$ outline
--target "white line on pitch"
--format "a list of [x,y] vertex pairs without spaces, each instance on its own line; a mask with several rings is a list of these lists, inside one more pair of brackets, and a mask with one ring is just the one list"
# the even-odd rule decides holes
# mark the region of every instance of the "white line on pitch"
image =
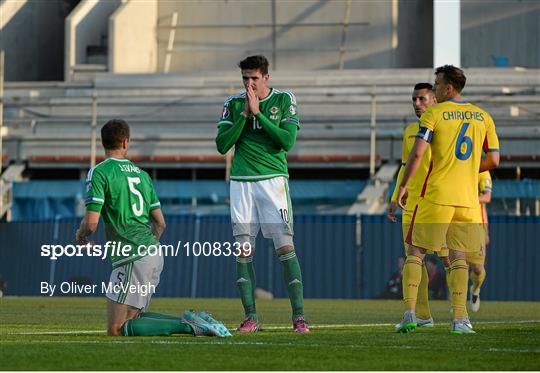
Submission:
[[45,331],[23,332],[15,332],[5,333],[8,335],[66,335],[75,334],[73,335],[80,334],[99,334],[106,333],[106,330],[74,330],[72,331]]
[[[30,343],[75,344],[142,344],[146,345],[151,344],[176,345],[234,345],[257,346],[283,346],[317,348],[326,348],[330,346],[316,343],[279,342],[243,341],[223,340],[203,342],[192,340],[138,340],[130,339],[128,340],[78,340],[74,341],[58,340],[37,340],[29,342],[27,341],[4,341],[1,343]],[[374,348],[404,350],[425,350],[425,346],[413,346],[409,345],[395,346],[378,346],[354,344],[336,344],[334,347],[360,349],[368,348],[372,349]],[[475,348],[475,352],[500,352],[523,353],[531,353],[540,354],[540,349],[524,349],[502,348],[491,348],[483,349]],[[430,349],[435,350],[447,351],[447,347],[435,348]],[[457,350],[453,349],[452,351],[470,351],[470,349],[465,349]]]
[[[21,332],[2,333],[2,334],[13,335],[56,335],[99,334],[105,333],[105,330],[82,330],[64,331],[58,330],[60,331],[43,331]],[[389,323],[367,323],[365,324],[327,324],[311,325],[311,328],[316,329],[341,329],[352,328],[375,327],[386,327],[396,325]],[[540,323],[540,320],[517,320],[513,321],[482,321],[474,322],[473,324],[487,325],[494,324],[505,324],[509,325],[516,324],[525,324]],[[260,328],[263,330],[286,330],[291,329],[291,326],[277,325],[271,325]],[[439,323],[435,325],[446,325],[446,323]]]

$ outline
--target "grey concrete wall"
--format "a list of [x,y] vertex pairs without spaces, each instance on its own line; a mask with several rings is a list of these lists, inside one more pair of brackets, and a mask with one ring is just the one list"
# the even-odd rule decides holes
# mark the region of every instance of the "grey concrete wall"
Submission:
[[157,38],[156,34],[157,12],[157,0],[147,0],[143,1],[132,1],[123,3],[114,13],[109,19],[109,71],[115,73],[152,73],[156,72],[157,53]]
[[63,80],[64,30],[64,19],[78,1],[64,0],[29,0],[11,20],[5,25],[0,38],[0,47],[5,50],[5,81]]
[[[397,2],[397,23],[392,26],[392,0],[373,1],[352,0],[350,16],[350,23],[367,23],[367,25],[350,25],[347,30],[345,48],[351,50],[346,52],[344,68],[430,67],[432,63],[432,3],[428,0],[402,0]],[[339,67],[339,49],[342,38],[342,27],[295,27],[296,24],[317,23],[343,23],[347,2],[343,0],[306,0],[300,1],[276,0],[275,23],[284,25],[276,28],[277,57],[274,62],[278,69],[334,69]],[[171,71],[229,70],[235,68],[238,61],[249,54],[261,53],[272,58],[272,27],[220,28],[177,28]],[[197,1],[186,0],[182,1],[161,1],[159,5],[159,25],[170,26],[172,12],[179,12],[179,26],[194,25],[243,25],[272,24],[272,0],[249,1],[235,0],[203,0]],[[160,26],[158,33],[158,71],[163,71],[165,55],[170,29]],[[397,33],[397,46],[392,43],[392,32]]]
[[462,24],[461,36],[462,40],[462,65],[466,67],[479,67],[494,66],[493,56],[508,58],[509,66],[515,66],[536,67],[540,66],[540,0],[462,0],[461,16]]
[[395,52],[395,61],[393,65],[387,67],[408,68],[432,67],[433,63],[433,0],[416,0],[412,1],[402,0],[399,3],[398,32],[399,42]]

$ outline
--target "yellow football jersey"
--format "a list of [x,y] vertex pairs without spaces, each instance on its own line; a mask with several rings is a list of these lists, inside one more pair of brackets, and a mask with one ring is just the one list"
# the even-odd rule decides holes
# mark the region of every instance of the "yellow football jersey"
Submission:
[[436,204],[466,207],[471,207],[478,203],[478,177],[482,151],[499,151],[499,143],[493,120],[487,112],[466,101],[449,100],[432,106],[425,111],[420,119],[420,129],[417,136],[431,143],[431,154],[432,166],[427,178],[427,187],[423,194],[424,198]]
[[[424,154],[418,170],[413,176],[408,185],[408,195],[406,207],[406,210],[413,210],[420,197],[420,195],[424,186],[430,165],[431,153],[429,147]],[[392,196],[392,201],[397,201],[398,191],[403,177],[404,167],[415,142],[415,139],[420,127],[419,122],[413,122],[407,126],[404,132],[402,143],[402,164],[399,171],[395,187]]]

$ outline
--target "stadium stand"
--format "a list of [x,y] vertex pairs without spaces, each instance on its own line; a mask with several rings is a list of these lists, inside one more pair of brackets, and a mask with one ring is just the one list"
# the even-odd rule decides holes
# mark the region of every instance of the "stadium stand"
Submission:
[[[131,153],[137,161],[156,167],[173,164],[177,167],[198,167],[202,164],[224,166],[224,158],[217,155],[213,142],[217,118],[224,98],[240,90],[239,74],[213,72],[202,76],[194,74],[96,75],[92,81],[61,83],[6,83],[5,114],[7,162],[28,162],[28,166],[83,167],[88,165],[92,92],[96,92],[99,124],[112,117],[124,117],[133,127],[134,148]],[[432,69],[413,69],[377,70],[300,72],[294,71],[272,73],[272,84],[283,89],[290,89],[298,96],[302,117],[302,127],[297,145],[289,155],[292,167],[308,164],[329,167],[345,162],[351,165],[366,165],[369,158],[369,140],[372,99],[376,104],[377,158],[378,162],[399,159],[401,131],[406,123],[415,120],[409,103],[410,87],[417,81],[432,81]],[[539,140],[540,74],[538,69],[496,69],[468,69],[469,83],[465,97],[492,113],[497,125],[506,162],[512,160],[537,162],[540,154]]]
[[[131,75],[97,74],[92,80],[58,83],[7,83],[5,94],[5,135],[6,163],[23,164],[31,168],[55,168],[78,169],[83,177],[90,162],[90,133],[92,94],[97,96],[97,124],[114,117],[125,118],[132,125],[133,145],[130,155],[134,161],[149,169],[172,168],[197,169],[226,167],[226,159],[215,151],[216,120],[219,115],[224,98],[241,90],[239,75],[233,72],[213,72],[203,74],[163,74]],[[382,183],[370,183],[349,209],[349,213],[367,212],[380,213],[385,208],[385,195],[400,158],[402,129],[408,123],[415,120],[410,104],[410,87],[417,81],[432,81],[432,69],[375,70],[302,72],[296,71],[272,73],[272,85],[296,92],[301,109],[302,125],[297,144],[289,156],[290,168],[353,169],[367,168],[370,160],[370,128],[372,105],[376,105],[376,153],[374,157],[379,172],[390,166],[389,175]],[[540,129],[539,125],[540,87],[539,69],[468,69],[467,98],[488,110],[495,119],[503,151],[503,168],[525,163],[538,168],[540,157]],[[103,159],[98,153],[97,162]]]
[[[2,164],[34,169],[73,171],[68,178],[83,178],[90,164],[90,147],[93,94],[97,101],[97,126],[114,116],[126,119],[132,127],[133,141],[129,156],[147,170],[181,169],[196,174],[199,169],[226,170],[226,158],[215,152],[216,121],[225,98],[241,90],[241,81],[235,64],[240,55],[262,52],[272,58],[271,82],[273,86],[293,91],[298,98],[303,123],[297,143],[289,155],[290,170],[339,170],[359,185],[366,185],[350,203],[348,213],[381,212],[401,154],[401,135],[406,124],[415,120],[410,101],[411,87],[419,81],[433,81],[433,70],[429,68],[402,68],[406,66],[431,66],[433,36],[422,25],[433,25],[433,12],[416,12],[426,5],[420,1],[401,2],[394,8],[386,2],[279,2],[264,2],[267,12],[258,12],[263,4],[216,1],[209,7],[202,2],[186,3],[149,0],[145,2],[73,0],[67,7],[45,6],[39,1],[0,3],[5,17],[2,26],[7,51],[8,81],[5,85]],[[524,47],[506,56],[493,57],[496,66],[532,66],[537,67],[467,68],[466,98],[489,111],[495,119],[501,140],[503,169],[523,165],[538,168],[540,156],[540,75],[536,54]],[[516,18],[505,4],[497,3],[483,9],[486,16],[506,14],[505,20],[473,26],[470,10],[483,5],[479,1],[462,3],[462,61],[464,66],[493,66],[492,55],[484,61],[491,42],[499,43],[501,34],[510,41],[517,36],[528,45],[535,45],[535,32],[521,33],[521,27],[537,30],[537,5],[514,2],[510,7],[525,15]],[[23,42],[16,36],[38,21],[44,21],[54,29],[54,40],[64,42],[65,50],[46,60],[53,67],[63,65],[65,82],[35,82],[13,81],[47,77],[31,63],[48,48],[39,35],[32,34]],[[326,180],[318,183],[320,198],[335,199]],[[370,181],[358,181],[358,170],[365,170],[375,161],[370,170]],[[371,123],[375,123],[376,143],[374,154],[370,154]],[[2,202],[11,189],[12,181],[2,181]],[[412,16],[417,21],[402,27]],[[242,17],[251,13],[256,14],[256,18]],[[103,159],[98,149],[97,162]],[[36,71],[25,69],[28,64]]]
[[[271,85],[295,92],[303,121],[297,144],[288,156],[291,170],[317,169],[317,180],[291,179],[297,242],[298,250],[310,250],[310,255],[302,255],[307,268],[306,297],[367,298],[379,293],[383,280],[392,273],[394,260],[403,251],[400,226],[387,221],[382,213],[399,163],[403,127],[416,119],[411,107],[411,86],[420,81],[433,82],[432,13],[419,11],[426,1],[377,2],[283,1],[270,23],[271,11],[259,12],[260,2],[213,1],[219,9],[205,12],[205,2],[105,1],[74,0],[62,5],[70,16],[64,20],[56,7],[43,14],[43,1],[31,1],[2,32],[6,39],[26,53],[6,53],[12,80],[36,80],[45,76],[41,70],[63,67],[65,82],[7,81],[4,94],[4,154],[0,154],[6,170],[2,173],[0,218],[10,209],[9,223],[0,223],[0,236],[18,238],[5,241],[0,257],[3,274],[12,283],[11,294],[36,295],[35,283],[45,278],[69,281],[82,276],[95,282],[105,277],[105,267],[98,261],[68,259],[61,261],[35,261],[35,248],[41,242],[70,243],[83,210],[84,178],[91,160],[92,96],[97,98],[97,128],[112,116],[126,119],[132,127],[133,142],[129,158],[150,171],[169,169],[226,169],[226,158],[215,152],[214,135],[224,99],[242,89],[236,63],[243,55],[261,53],[277,57],[279,69],[271,71]],[[493,115],[501,139],[502,171],[525,165],[540,171],[540,73],[537,50],[523,45],[538,45],[538,5],[531,2],[493,2],[463,1],[462,60],[468,80],[465,96]],[[496,180],[489,214],[503,214],[490,218],[493,242],[490,255],[507,260],[489,260],[490,279],[484,299],[539,300],[533,281],[539,258],[532,242],[538,242],[538,217],[510,215],[540,215],[540,180]],[[231,239],[227,182],[220,180],[158,180],[154,181],[169,223],[165,239],[224,242]],[[218,282],[207,273],[232,272],[233,261],[179,260],[178,271],[163,278],[160,296],[235,296],[232,277]],[[279,277],[270,255],[260,257],[257,270],[263,286],[284,297],[274,282]],[[331,180],[323,172],[339,169],[351,173],[369,168],[370,158],[376,162],[369,179]],[[64,180],[22,180],[24,168],[54,170],[67,174]],[[39,38],[38,19],[59,17],[57,37],[52,43]],[[495,46],[509,57],[493,57],[497,66],[533,66],[493,68],[484,58]],[[140,3],[147,7],[157,4],[153,13],[131,14]],[[371,123],[375,123],[376,145],[374,154],[370,154]],[[256,7],[251,17],[226,7]],[[60,45],[67,46],[55,59],[42,59]],[[343,5],[352,4],[350,24],[345,25]],[[156,45],[146,48],[140,35],[148,36]],[[170,73],[164,73],[167,57],[173,56]],[[181,14],[179,25],[172,26],[174,12]],[[321,281],[321,273],[332,273],[329,281]],[[175,29],[180,37],[168,43]],[[16,281],[22,273],[29,274],[23,281]],[[98,148],[97,162],[103,159]]]

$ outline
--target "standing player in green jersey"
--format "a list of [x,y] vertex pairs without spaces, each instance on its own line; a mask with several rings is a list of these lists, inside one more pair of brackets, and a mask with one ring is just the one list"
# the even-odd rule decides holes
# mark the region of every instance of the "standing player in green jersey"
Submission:
[[121,252],[108,252],[113,268],[106,290],[108,317],[107,334],[112,335],[137,336],[151,336],[177,334],[231,336],[223,325],[215,321],[209,314],[186,311],[183,318],[155,313],[145,312],[153,293],[159,282],[163,266],[163,258],[160,251],[151,252],[150,245],[159,248],[159,239],[165,228],[165,223],[158,198],[149,175],[126,158],[129,144],[130,131],[127,123],[119,119],[112,119],[101,128],[101,139],[107,158],[88,172],[87,183],[86,214],[76,234],[76,239],[79,244],[88,244],[88,237],[96,231],[100,217],[103,217],[107,239],[112,244],[105,246],[123,248]]
[[248,57],[239,63],[243,80],[245,92],[230,97],[225,101],[216,139],[217,150],[224,155],[235,145],[231,174],[230,193],[233,234],[238,243],[251,246],[250,256],[237,257],[237,285],[239,289],[246,317],[238,329],[239,332],[257,332],[259,327],[255,304],[255,275],[253,265],[254,244],[259,231],[262,230],[263,236],[272,240],[279,259],[283,265],[285,283],[287,287],[292,309],[293,330],[299,333],[309,333],[309,328],[303,314],[303,286],[300,266],[293,244],[293,218],[288,183],[288,171],[286,154],[294,145],[299,125],[299,118],[296,99],[292,93],[278,90],[267,85],[269,79],[267,59],[261,55]]

